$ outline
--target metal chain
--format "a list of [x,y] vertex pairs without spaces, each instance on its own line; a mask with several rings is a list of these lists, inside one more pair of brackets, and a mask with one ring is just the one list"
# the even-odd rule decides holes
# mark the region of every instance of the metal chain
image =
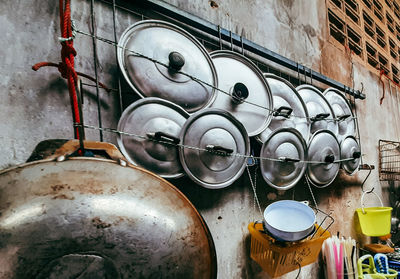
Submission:
[[315,198],[311,187],[309,181],[308,177],[306,175],[305,179],[307,184],[313,200],[315,206],[317,210],[318,212],[319,210],[318,205]]
[[[116,129],[102,127],[102,128],[85,124],[83,125],[79,123],[74,123],[74,127],[80,127],[97,130],[129,136],[152,141],[159,143],[173,146],[183,148],[195,150],[199,151],[203,151],[212,153],[216,155],[238,157],[247,159],[252,158],[260,160],[266,160],[276,162],[288,162],[283,159],[269,158],[265,157],[248,155],[237,153],[228,153],[216,151],[198,147],[192,146],[187,145],[179,143],[175,143],[170,141],[162,140],[151,138],[147,136],[139,135],[127,132],[120,131]],[[311,161],[301,160],[294,163],[320,164],[324,164],[327,162],[319,161]],[[333,161],[332,163],[339,163],[347,161],[351,161],[355,158],[347,158]]]
[[253,180],[252,180],[250,171],[248,166],[246,164],[246,168],[250,182],[254,195],[254,197],[256,200],[258,207],[261,217],[263,217],[262,211],[261,208],[258,197],[256,191],[255,185],[253,184]]
[[[80,30],[76,30],[77,33],[91,37],[104,42],[112,45],[118,48],[120,48],[131,53],[132,55],[146,59],[154,63],[158,64],[167,68],[169,68],[169,65],[140,53],[122,46],[115,42],[101,37],[96,36]],[[177,73],[181,74],[195,81],[203,84],[230,97],[233,98],[233,96],[228,92],[217,87],[190,74],[181,71],[177,71]],[[247,100],[243,100],[243,102],[269,111],[268,116],[274,114],[278,110],[270,109],[258,104]],[[302,118],[311,121],[313,117],[308,116],[293,115],[289,115],[288,118],[294,117],[297,118]],[[344,119],[336,118],[328,118],[322,119],[328,122],[340,121],[344,121]],[[354,117],[348,117],[351,119],[357,119]]]

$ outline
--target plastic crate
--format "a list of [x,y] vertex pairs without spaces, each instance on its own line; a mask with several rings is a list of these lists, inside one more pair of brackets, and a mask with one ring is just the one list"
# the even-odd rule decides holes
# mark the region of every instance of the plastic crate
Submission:
[[306,240],[298,242],[279,242],[270,236],[264,233],[263,226],[261,223],[251,223],[247,226],[251,235],[251,246],[250,257],[259,264],[266,273],[272,277],[277,277],[297,269],[301,266],[304,266],[315,262],[317,259],[323,243],[326,239],[330,237],[330,233],[317,226],[317,230],[312,240]]
[[400,272],[400,262],[398,261],[390,260],[388,261],[389,265],[389,268],[393,269],[399,272]]

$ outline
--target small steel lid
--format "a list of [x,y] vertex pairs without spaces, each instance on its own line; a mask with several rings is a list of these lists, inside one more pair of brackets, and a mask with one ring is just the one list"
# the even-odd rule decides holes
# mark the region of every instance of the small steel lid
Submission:
[[332,88],[328,88],[322,93],[327,100],[331,106],[338,121],[338,132],[337,137],[339,142],[343,142],[341,141],[348,136],[354,136],[356,127],[355,119],[350,105],[343,93],[336,89]]
[[266,129],[271,120],[271,113],[273,106],[273,102],[270,89],[262,73],[255,64],[242,55],[231,51],[220,50],[210,53],[217,71],[219,87],[223,92],[218,91],[216,98],[211,107],[218,108],[228,111],[244,125],[249,136],[256,136]]
[[256,138],[259,142],[264,143],[272,132],[280,128],[294,128],[299,131],[302,136],[305,140],[308,140],[310,131],[310,124],[308,120],[308,115],[307,108],[301,97],[294,87],[286,80],[278,76],[271,74],[264,74],[272,93],[273,98],[274,110],[273,116],[271,121],[267,128],[260,134]]
[[182,129],[180,136],[181,144],[191,148],[181,147],[179,150],[180,159],[183,167],[187,175],[196,183],[204,187],[213,189],[222,188],[230,185],[242,174],[245,167],[245,157],[241,156],[237,156],[234,154],[249,155],[250,151],[250,145],[248,136],[244,126],[229,113],[225,111],[218,109],[209,108],[198,112],[190,116]]
[[342,160],[346,159],[350,159],[353,158],[353,160],[343,161],[342,162],[341,166],[349,175],[354,174],[357,170],[360,163],[361,157],[361,150],[359,145],[357,141],[354,136],[347,136],[341,143],[341,158]]
[[340,147],[336,137],[331,131],[327,130],[319,130],[313,134],[309,142],[308,147],[308,166],[306,174],[312,184],[318,187],[325,187],[332,183],[336,177],[338,173],[340,164],[334,161],[340,160]]
[[[170,23],[157,20],[144,20],[136,23],[127,28],[122,35],[118,44],[119,48],[117,52],[118,62],[125,79],[133,90],[142,97],[159,97],[173,102],[181,106],[188,112],[193,112],[209,106],[215,98],[215,89],[198,81],[200,80],[217,87],[217,78],[214,65],[206,49],[191,35],[181,28]],[[196,81],[182,73],[195,77]],[[152,58],[150,60],[140,55]],[[153,61],[160,61],[162,65]]]
[[[118,131],[138,135],[138,137],[122,134],[117,138],[118,144],[121,151],[128,161],[135,165],[145,168],[165,178],[176,178],[183,175],[183,170],[180,163],[178,152],[178,148],[174,144],[179,143],[179,137],[181,130],[189,115],[185,110],[171,102],[157,98],[152,97],[138,100],[125,109],[118,123]],[[156,142],[159,140],[166,142],[164,143]]]
[[307,107],[307,110],[309,115],[309,119],[311,123],[311,134],[312,134],[319,130],[329,130],[335,134],[333,135],[338,135],[338,125],[335,116],[334,112],[328,102],[323,95],[318,89],[313,86],[309,85],[299,85],[296,89],[302,98]]
[[281,190],[287,190],[295,186],[304,174],[307,166],[305,162],[307,155],[307,150],[306,143],[301,134],[296,129],[290,128],[281,128],[272,132],[269,137],[264,143],[261,148],[260,157],[274,159],[279,159],[283,161],[270,160],[262,159],[260,163],[261,167],[261,172],[264,179],[271,187]]

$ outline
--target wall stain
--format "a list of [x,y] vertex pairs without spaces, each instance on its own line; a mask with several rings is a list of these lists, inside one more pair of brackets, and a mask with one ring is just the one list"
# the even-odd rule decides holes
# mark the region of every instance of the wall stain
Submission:
[[209,0],[210,6],[210,7],[215,9],[219,7],[219,6],[215,1],[211,0],[210,2]]

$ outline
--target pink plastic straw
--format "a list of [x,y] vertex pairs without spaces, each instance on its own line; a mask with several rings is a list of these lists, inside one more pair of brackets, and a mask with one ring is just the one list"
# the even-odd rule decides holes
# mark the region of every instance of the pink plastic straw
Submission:
[[337,279],[339,279],[339,263],[338,254],[337,247],[335,243],[335,241],[333,241],[333,246],[334,254],[335,262],[337,277]]
[[342,243],[338,244],[340,245],[340,249],[339,262],[339,268],[340,272],[338,274],[338,279],[344,278],[343,277],[343,272],[344,274],[343,265],[343,245]]

